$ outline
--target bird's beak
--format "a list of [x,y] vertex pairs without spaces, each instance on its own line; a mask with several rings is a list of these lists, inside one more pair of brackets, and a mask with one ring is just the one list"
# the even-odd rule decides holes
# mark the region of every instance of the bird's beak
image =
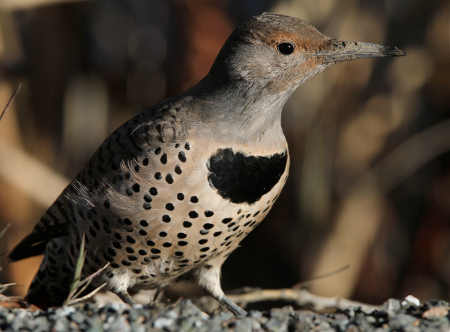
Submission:
[[396,47],[385,46],[373,43],[364,42],[340,41],[332,40],[328,45],[314,55],[321,59],[323,64],[333,64],[339,62],[352,60],[362,58],[371,58],[393,56],[403,56],[407,53]]

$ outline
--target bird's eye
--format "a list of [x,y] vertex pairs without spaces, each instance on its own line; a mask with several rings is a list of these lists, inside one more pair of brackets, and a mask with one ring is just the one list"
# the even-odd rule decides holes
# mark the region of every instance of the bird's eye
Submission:
[[288,42],[283,42],[277,45],[277,47],[279,52],[284,55],[290,55],[292,52],[293,54],[294,48],[295,48],[293,44]]

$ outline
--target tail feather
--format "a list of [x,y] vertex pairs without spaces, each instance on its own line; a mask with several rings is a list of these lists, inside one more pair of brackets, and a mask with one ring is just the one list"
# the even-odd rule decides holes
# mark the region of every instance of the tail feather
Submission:
[[14,248],[9,255],[10,260],[14,262],[22,259],[39,255],[43,254],[49,239],[43,239],[39,234],[31,233]]
[[61,237],[67,235],[68,233],[66,224],[61,224],[55,225],[48,226],[44,229],[35,227],[32,233],[26,236],[12,251],[9,255],[10,260],[14,262],[22,259],[43,254],[46,248],[48,242],[53,239]]

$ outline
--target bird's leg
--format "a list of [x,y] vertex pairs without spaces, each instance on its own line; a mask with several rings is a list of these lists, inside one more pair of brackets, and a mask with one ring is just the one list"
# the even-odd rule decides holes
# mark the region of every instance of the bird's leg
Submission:
[[127,291],[113,291],[122,301],[130,305],[131,306],[132,306],[136,303],[134,301]]
[[165,290],[161,287],[158,287],[155,292],[154,296],[153,297],[152,303],[156,303],[161,297],[164,291]]
[[199,285],[204,289],[214,298],[222,305],[232,312],[235,316],[240,317],[247,316],[247,312],[225,296],[220,284],[220,278],[221,266],[223,261],[218,262],[208,262],[196,270],[195,274]]

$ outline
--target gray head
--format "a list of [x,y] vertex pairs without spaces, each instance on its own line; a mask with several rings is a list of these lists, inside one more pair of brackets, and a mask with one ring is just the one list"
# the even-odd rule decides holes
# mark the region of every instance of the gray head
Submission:
[[265,13],[251,18],[242,24],[233,32],[220,52],[210,72],[228,80],[237,80],[250,82],[254,85],[264,87],[267,93],[277,93],[294,88],[309,78],[336,62],[352,60],[360,58],[369,58],[401,55],[405,53],[395,47],[388,47],[371,43],[339,41],[326,36],[318,31],[315,27],[297,18],[270,13]]
[[[284,139],[280,126],[281,110],[292,92],[303,82],[335,63],[354,59],[404,55],[402,51],[395,47],[388,47],[371,43],[339,41],[326,36],[309,24],[297,18],[269,13],[265,13],[251,18],[237,27],[225,43],[208,75],[195,89],[198,95],[203,95],[207,101],[204,113],[215,119],[215,123],[224,123],[223,135],[246,142],[254,138],[260,142],[267,136],[270,141],[279,136],[280,141]],[[210,107],[211,103],[220,104],[220,107]],[[232,133],[229,128],[234,128]]]

